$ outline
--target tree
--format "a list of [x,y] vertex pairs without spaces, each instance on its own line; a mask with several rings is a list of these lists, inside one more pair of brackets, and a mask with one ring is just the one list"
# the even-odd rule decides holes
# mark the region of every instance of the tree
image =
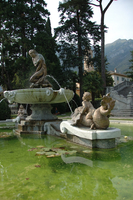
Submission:
[[55,35],[58,39],[61,45],[61,51],[60,55],[62,59],[63,66],[70,69],[78,67],[78,72],[80,87],[80,96],[82,99],[83,91],[83,63],[84,57],[88,52],[90,48],[90,40],[93,38],[91,37],[95,38],[95,42],[99,41],[99,37],[98,26],[94,23],[90,21],[91,16],[92,17],[93,13],[91,8],[89,4],[88,5],[89,0],[66,0],[68,1],[64,1],[64,3],[60,3],[58,10],[61,12],[60,17],[61,18],[60,22],[61,26],[55,29]]
[[[99,45],[96,45],[95,47],[94,54],[94,58],[93,56],[92,60],[94,66],[94,68],[101,76],[101,49]],[[105,62],[105,74],[106,80],[105,78],[106,82],[106,86],[113,86],[113,82],[114,82],[110,74],[107,69],[108,68],[108,64],[109,64],[107,60],[107,57],[104,58]],[[101,94],[102,96],[103,94],[103,90]]]
[[[36,34],[35,42],[36,50],[42,54],[45,58],[47,67],[47,72],[48,74],[53,76],[54,78],[54,79],[58,80],[59,84],[62,83],[63,79],[63,71],[60,64],[60,61],[56,53],[57,53],[58,49],[58,45],[56,43],[55,37],[52,36],[51,29],[51,25],[49,17],[48,18],[46,22],[46,26],[45,24],[44,30],[41,31]],[[51,78],[47,77],[52,85],[53,85],[54,89],[59,89],[59,85],[54,81],[52,77]]]
[[131,60],[128,61],[132,64],[131,65],[129,68],[131,70],[125,73],[125,74],[132,79],[130,80],[133,81],[133,51],[131,51]]
[[93,71],[91,72],[86,72],[84,73],[83,82],[83,87],[84,91],[88,91],[91,92],[92,96],[92,101],[94,104],[96,94],[100,94],[103,88],[102,87],[102,83],[103,85],[101,76],[97,71]]
[[45,9],[46,3],[42,0],[35,0],[37,1],[31,0],[3,0],[0,4],[1,25],[0,36],[2,33],[2,37],[0,42],[1,52],[2,61],[0,66],[1,76],[0,84],[4,85],[8,89],[13,89],[17,79],[19,83],[16,87],[20,87],[24,86],[30,72],[32,68],[31,60],[27,58],[29,50],[37,46],[37,42],[36,38],[38,33],[44,34],[40,39],[40,40],[45,37],[45,28],[46,20],[49,15],[48,9]]
[[[9,104],[7,100],[3,100],[0,104],[0,120],[3,120],[10,119],[11,115],[11,111],[8,105]],[[0,99],[1,101],[1,97]]]
[[106,83],[106,77],[105,72],[106,74],[105,65],[105,51],[104,53],[105,45],[105,27],[104,22],[105,14],[111,4],[112,4],[113,0],[109,0],[109,1],[105,8],[103,10],[102,0],[95,0],[99,3],[98,4],[92,3],[89,4],[91,5],[98,6],[100,8],[101,16],[101,22],[100,26],[101,32],[101,75],[102,77],[104,90],[103,93],[105,93]]

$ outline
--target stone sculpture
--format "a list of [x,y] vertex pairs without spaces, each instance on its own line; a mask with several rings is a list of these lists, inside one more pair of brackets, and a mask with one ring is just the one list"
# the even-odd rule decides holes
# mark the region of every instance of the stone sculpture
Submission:
[[109,126],[109,118],[111,111],[114,107],[115,105],[115,101],[111,98],[109,94],[108,94],[104,96],[103,97],[101,102],[101,106],[99,108],[95,109],[89,100],[91,99],[91,95],[89,92],[85,92],[83,96],[83,99],[82,106],[75,109],[73,116],[72,114],[71,125],[76,126],[86,126],[91,128],[89,129],[107,129]]
[[20,120],[25,119],[27,117],[27,113],[26,110],[23,105],[20,105],[18,112],[18,116],[20,117]]
[[82,106],[75,109],[74,114],[73,113],[72,118],[71,125],[78,125],[78,126],[82,125],[90,127],[92,127],[94,123],[93,124],[93,119],[92,117],[95,110],[95,109],[89,100],[91,99],[91,94],[89,92],[85,92],[82,98],[83,99]]
[[32,83],[30,87],[32,88],[47,87],[52,87],[52,86],[46,78],[47,73],[47,69],[44,57],[40,54],[37,53],[36,50],[32,49],[29,52],[29,54],[32,58],[33,63],[36,68],[36,72],[31,76],[30,81]]

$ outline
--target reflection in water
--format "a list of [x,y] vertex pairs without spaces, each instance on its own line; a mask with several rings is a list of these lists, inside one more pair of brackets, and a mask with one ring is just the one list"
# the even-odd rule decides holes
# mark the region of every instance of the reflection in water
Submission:
[[90,160],[82,157],[76,156],[66,157],[65,154],[62,154],[61,157],[62,159],[66,164],[71,163],[79,163],[87,165],[91,167],[93,167],[93,161]]

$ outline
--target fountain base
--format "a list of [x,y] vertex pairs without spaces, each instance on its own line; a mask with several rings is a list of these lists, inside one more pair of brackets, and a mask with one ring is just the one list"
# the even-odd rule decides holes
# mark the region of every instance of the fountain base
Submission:
[[[52,123],[54,122],[56,124],[60,124],[62,120],[57,119],[55,120],[31,120],[29,121],[25,120],[21,120],[20,124],[18,124],[18,128],[16,130],[16,134],[46,134],[46,131],[44,127],[45,123],[50,123],[48,122]],[[59,125],[58,126],[59,128]]]
[[120,137],[121,135],[121,130],[117,128],[109,128],[106,130],[91,130],[90,128],[86,127],[75,127],[71,125],[69,121],[63,121],[62,123],[61,121],[60,129],[63,134],[66,134],[66,137],[69,141],[92,148],[105,148],[105,149],[109,148],[113,148],[116,146],[115,139]]
[[56,120],[57,118],[56,116],[51,113],[51,108],[52,108],[50,104],[35,104],[31,105],[32,114],[26,118],[27,121],[31,121],[32,120],[36,121],[43,120]]

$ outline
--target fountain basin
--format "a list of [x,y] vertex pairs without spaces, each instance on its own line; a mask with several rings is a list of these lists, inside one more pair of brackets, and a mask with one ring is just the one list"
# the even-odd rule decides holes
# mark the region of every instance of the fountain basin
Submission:
[[14,102],[24,104],[49,104],[60,103],[68,101],[68,102],[72,99],[74,95],[73,91],[69,90],[70,89],[65,89],[61,88],[60,90],[54,90],[51,88],[30,88],[28,89],[21,89],[9,91],[5,91],[4,93],[4,97],[8,99],[9,103],[13,103]]
[[60,88],[60,90],[53,90],[52,88],[48,87],[46,88],[37,88],[21,89],[9,91],[5,91],[4,93],[4,97],[8,99],[9,103],[13,103],[14,102],[22,104],[31,104],[31,106],[32,114],[25,119],[27,121],[42,121],[53,120],[57,120],[57,117],[51,113],[51,110],[52,108],[50,104],[66,102],[68,102],[72,99],[74,95],[73,91],[66,89]]

